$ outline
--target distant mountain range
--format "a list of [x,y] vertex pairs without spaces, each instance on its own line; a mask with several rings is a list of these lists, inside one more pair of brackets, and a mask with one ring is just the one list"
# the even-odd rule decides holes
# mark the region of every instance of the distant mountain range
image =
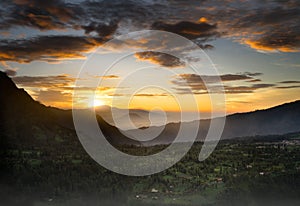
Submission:
[[[226,121],[222,135],[220,139],[231,139],[247,137],[261,136],[276,135],[280,135],[300,132],[300,100],[294,102],[283,104],[278,106],[263,110],[259,110],[251,112],[234,114],[226,116]],[[200,120],[192,122],[182,123],[184,127],[191,128],[187,130],[192,130],[195,123],[200,125],[197,137],[197,141],[203,141],[206,136],[211,122],[218,124],[222,118],[215,118],[210,120]],[[166,144],[171,142],[177,134],[177,132],[180,126],[180,123],[171,123],[166,125],[165,129],[159,137],[150,144],[155,144],[164,143]],[[131,131],[131,133],[134,137],[134,131]]]
[[[32,99],[28,93],[23,89],[18,89],[11,79],[3,72],[0,72],[0,145],[4,144],[8,146],[17,143],[26,146],[34,146],[34,144],[40,144],[51,145],[53,141],[57,142],[62,141],[67,141],[79,144],[74,127],[71,110],[63,110],[51,107],[47,107]],[[239,137],[278,135],[297,132],[300,132],[300,101],[296,101],[268,109],[245,113],[234,114],[226,117],[226,122],[223,134],[221,139],[231,139]],[[186,127],[192,127],[196,124],[200,124],[200,129],[197,136],[197,141],[203,141],[207,133],[209,126],[212,121],[220,121],[219,117],[211,120],[199,120],[191,122],[177,123],[170,123],[164,126],[156,126],[149,129],[163,130],[160,135],[152,140],[141,143],[135,140],[134,136],[150,128],[144,128],[137,130],[128,130],[133,139],[125,137],[126,131],[122,131],[103,120],[110,118],[109,109],[106,108],[96,112],[102,116],[97,115],[97,119],[100,127],[103,133],[111,144],[116,145],[130,144],[139,145],[170,144],[176,136],[181,124]],[[143,110],[132,110],[129,115],[135,123],[140,119],[144,119],[148,112]],[[122,110],[118,110],[122,122],[124,115]]]
[[[95,107],[95,112],[100,116],[108,123],[115,126],[115,122],[117,119],[118,123],[118,128],[125,130],[128,130],[137,128],[146,127],[151,125],[151,122],[154,123],[153,127],[154,126],[159,126],[164,125],[163,118],[163,117],[160,113],[156,112],[151,113],[152,117],[150,122],[150,120],[149,116],[150,112],[145,110],[137,109],[129,109],[131,110],[117,108],[108,106],[101,106],[96,108]],[[127,121],[130,119],[132,121]]]
[[[182,116],[180,112],[173,112],[169,111],[163,112],[164,111],[155,110],[149,111],[141,109],[122,109],[108,106],[104,105],[105,106],[100,106],[95,108],[95,112],[103,118],[107,122],[112,125],[116,125],[123,130],[127,130],[145,127],[149,127],[150,125],[155,126],[161,126],[169,123],[180,122],[188,122],[196,120],[195,117],[195,113],[191,112],[186,112]],[[204,113],[202,111],[201,116],[204,120],[208,118],[212,115],[208,112]],[[118,120],[117,124],[116,124],[114,120]],[[114,117],[112,117],[112,111]],[[128,121],[129,118],[132,121]]]

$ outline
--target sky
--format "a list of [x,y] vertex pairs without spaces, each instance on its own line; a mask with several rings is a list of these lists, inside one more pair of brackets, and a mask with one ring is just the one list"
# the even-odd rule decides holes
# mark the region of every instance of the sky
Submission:
[[[230,113],[251,111],[270,107],[299,99],[300,83],[300,2],[296,0],[209,0],[196,1],[186,0],[145,0],[127,1],[105,0],[101,1],[83,0],[53,0],[49,1],[31,0],[2,0],[0,10],[0,69],[8,74],[20,88],[24,88],[35,99],[46,105],[67,109],[75,105],[79,108],[103,105],[135,109],[162,109],[167,111],[204,112],[211,112],[213,106],[215,114],[223,111]],[[142,30],[154,30],[169,33],[170,37],[166,34],[133,33]],[[177,44],[182,38],[199,48],[195,49]],[[199,71],[195,72],[190,65],[199,65]],[[73,100],[74,88],[77,95]],[[130,55],[124,56],[130,50]]]

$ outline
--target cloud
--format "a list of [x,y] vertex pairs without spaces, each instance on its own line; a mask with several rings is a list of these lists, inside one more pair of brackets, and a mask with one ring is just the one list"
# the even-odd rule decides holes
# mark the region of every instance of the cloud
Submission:
[[207,44],[200,44],[196,42],[201,49],[206,50],[211,50],[215,48],[213,45]]
[[233,94],[248,93],[252,93],[256,90],[261,89],[273,87],[276,85],[274,84],[253,84],[255,85],[247,86],[224,86],[224,92],[228,94]]
[[17,73],[16,70],[8,69],[6,69],[5,72],[8,76],[16,76]]
[[[85,102],[89,99],[94,95],[105,95],[109,96],[115,89],[115,87],[102,85],[104,86],[95,88],[93,87],[76,87],[75,82],[77,79],[68,75],[64,74],[63,75],[45,76],[16,76],[11,79],[16,83],[18,87],[21,87],[27,90],[36,100],[41,102],[44,104],[62,108],[69,108],[71,107],[73,91],[76,89],[77,95],[76,100]],[[91,79],[81,79],[88,81]],[[119,90],[124,89],[122,88],[118,88]],[[82,106],[88,106],[83,104]]]
[[180,75],[176,76],[176,80],[183,81],[181,80],[185,81],[190,84],[202,83],[206,82],[207,83],[213,84],[211,83],[219,83],[220,81],[227,82],[232,81],[247,80],[251,80],[253,79],[252,76],[246,73],[244,74],[225,74],[218,76],[201,75],[201,76],[197,74],[178,74]]
[[[17,76],[12,78],[12,79],[18,86],[28,88],[49,89],[53,89],[65,91],[72,91],[76,88],[76,90],[87,91],[94,91],[95,89],[94,87],[75,87],[75,83],[77,79],[66,74],[61,74],[63,75],[45,76]],[[102,92],[111,90],[116,88],[105,86],[100,86],[102,87],[97,87],[97,90]],[[105,78],[118,78],[118,76],[114,75],[107,75],[109,76],[105,76]]]
[[223,75],[220,75],[221,80],[224,81],[234,81],[243,80],[247,80],[252,79],[251,75],[247,74],[227,74]]
[[77,78],[70,77],[69,75],[63,74],[65,75],[47,76],[19,76],[13,77],[13,81],[19,86],[24,87],[43,88],[61,88],[70,87],[75,83],[76,79]]
[[245,75],[253,77],[259,76],[263,75],[263,73],[257,72],[245,72],[244,75]]
[[[248,85],[234,86],[228,85],[229,83],[238,81],[238,82],[242,81],[247,83],[252,80],[257,80],[251,76],[257,76],[262,74],[260,73],[246,73],[242,74],[226,74],[218,76],[212,76],[202,75],[202,76],[195,74],[180,74],[170,81],[175,85],[174,89],[180,94],[207,94],[208,87],[211,93],[218,93],[223,92],[232,94],[243,93],[251,93],[259,89],[267,88],[277,86],[274,84],[254,84]],[[224,83],[224,86],[219,86]]]
[[251,83],[260,82],[263,80],[259,79],[252,79],[247,81],[247,82]]
[[[134,97],[165,97],[169,96],[168,94],[160,93],[138,93],[140,94],[135,94]],[[111,94],[107,94],[107,96],[114,97],[131,97],[132,95],[133,94],[125,93],[109,93]]]
[[[74,88],[74,83],[76,79],[64,74],[65,75],[45,76],[16,76],[11,79],[18,85],[16,86],[20,87],[25,88],[36,100],[41,102],[44,104],[64,108],[69,108],[71,104],[72,100],[72,92]],[[89,88],[84,88],[84,92]]]
[[226,103],[231,103],[244,104],[251,104],[254,102],[249,101],[245,101],[231,100],[227,100]]
[[283,81],[277,83],[282,85],[275,87],[278,89],[291,89],[300,88],[300,81],[296,80],[286,80],[288,81]]
[[[4,0],[4,4],[5,10],[0,8],[0,14],[2,18],[0,21],[0,29],[6,30],[11,28],[20,27],[27,27],[31,29],[37,29],[43,31],[50,31],[55,30],[62,34],[63,33],[72,33],[69,29],[82,30],[87,35],[96,32],[101,39],[109,40],[116,34],[123,34],[141,29],[150,29],[154,22],[158,23],[158,20],[167,18],[166,13],[161,10],[163,8],[171,2],[153,3],[145,1],[129,1],[125,2],[111,1],[84,1],[77,3],[71,1],[55,0],[51,1],[29,0],[18,0],[12,1]],[[198,33],[201,29],[203,31],[200,37],[209,32],[211,26],[207,23],[203,21],[199,23],[188,22],[187,24],[198,25],[196,29]],[[201,47],[205,49],[210,49],[214,46],[207,44],[201,45]],[[180,22],[177,26],[181,26]],[[28,41],[32,41],[29,37]],[[188,30],[185,32],[192,32]]]
[[159,52],[147,51],[145,52],[141,52],[135,53],[135,57],[139,60],[146,61],[152,62],[151,63],[160,65],[166,67],[173,68],[177,68],[184,67],[185,65],[185,63],[183,62],[178,58],[169,54]]
[[5,73],[9,76],[16,76],[17,72],[17,68],[14,68],[12,67],[4,61],[0,61],[0,64]]
[[62,103],[63,102],[67,102],[71,103],[72,98],[72,94],[70,93],[65,93],[61,91],[57,90],[41,90],[40,92],[39,90],[38,96],[36,100],[38,101],[50,103],[52,105],[53,103],[58,104]]
[[277,83],[284,84],[300,84],[300,81],[296,80],[289,80],[287,81],[283,81]]
[[98,46],[102,44],[102,40],[98,38],[93,38],[73,36],[41,36],[36,38],[17,40],[0,40],[0,61],[15,61],[21,63],[28,63],[35,60],[42,61],[53,62],[61,60],[76,59],[81,59],[85,58],[84,54],[89,53]]
[[219,16],[224,14],[217,15],[216,18],[220,18],[228,28],[227,36],[234,36],[240,39],[240,42],[247,45],[253,49],[264,52],[298,52],[300,48],[300,37],[299,39],[300,32],[298,19],[300,18],[300,2],[291,4],[292,1],[274,1],[270,4],[261,2],[257,4],[258,8],[240,8],[240,12],[237,9],[236,13],[232,13],[231,18],[223,17]]
[[[274,84],[258,84],[260,85],[242,86],[223,86],[224,90],[222,90],[220,86],[212,86],[209,93],[218,93],[235,94],[239,94],[252,93],[256,90],[261,89],[274,87],[276,85]],[[207,94],[208,92],[206,88],[204,88],[192,86],[192,89],[185,88],[181,88],[179,91],[180,94]]]
[[170,24],[159,21],[160,22],[155,22],[152,26],[153,29],[156,29],[165,31],[172,32],[185,37],[189,39],[201,39],[202,41],[206,41],[220,36],[221,35],[217,30],[217,25],[212,25],[208,23],[204,22],[197,23],[185,21],[182,21],[175,24]]
[[[267,34],[267,35],[260,37],[257,39],[246,39],[245,38],[244,43],[248,45],[252,48],[259,51],[266,52],[279,52],[277,51],[284,52],[298,52],[300,47],[300,37],[298,36],[294,36],[283,34]],[[278,35],[282,35],[283,36],[278,36]]]
[[119,79],[120,77],[116,75],[107,75],[105,76],[96,76],[96,78],[101,77],[99,78],[106,79]]
[[289,89],[300,88],[300,85],[292,85],[290,86],[281,86],[275,87],[278,89]]
[[99,23],[91,22],[90,24],[81,26],[85,31],[85,34],[89,34],[93,32],[96,32],[100,37],[104,37],[108,39],[111,38],[118,28],[118,22],[111,22],[108,24]]
[[136,94],[133,96],[140,97],[156,97],[161,96],[159,97],[170,96],[168,94],[160,93],[162,94],[154,93],[156,94],[150,93],[138,93],[140,94]]
[[7,29],[14,26],[25,26],[42,30],[64,29],[72,26],[78,18],[78,14],[80,13],[81,9],[73,4],[67,3],[62,0],[43,1],[37,0],[23,0],[5,1],[3,6],[7,9],[6,10],[0,23],[2,29]]
[[10,37],[11,35],[11,33],[7,31],[2,31],[1,33],[0,31],[0,35],[4,37]]
[[[0,61],[15,61],[21,63],[31,62],[35,60],[53,62],[65,59],[73,59],[84,58],[84,54],[96,46],[118,34],[126,34],[131,31],[136,31],[142,29],[155,29],[172,32],[181,35],[194,41],[202,48],[207,49],[214,47],[206,42],[218,38],[228,38],[248,46],[253,49],[264,52],[298,52],[300,48],[300,28],[298,19],[300,18],[300,2],[295,0],[283,1],[243,1],[242,5],[239,0],[226,1],[226,7],[223,1],[216,0],[210,1],[128,1],[124,2],[116,1],[92,1],[84,0],[79,3],[72,1],[54,0],[50,1],[30,0],[2,0],[0,11],[0,30],[6,32],[13,28],[24,27],[49,33],[37,33],[42,36],[35,36],[31,34],[31,29],[25,32],[28,38],[20,40],[0,40]],[[57,32],[58,36],[49,36],[53,30]],[[78,32],[82,36],[74,36]],[[97,34],[97,39],[93,33]]]

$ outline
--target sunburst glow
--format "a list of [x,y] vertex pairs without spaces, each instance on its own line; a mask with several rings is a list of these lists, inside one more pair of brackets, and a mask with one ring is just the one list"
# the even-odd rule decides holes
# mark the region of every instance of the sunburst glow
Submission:
[[105,102],[104,101],[99,99],[94,99],[96,100],[91,100],[90,104],[89,102],[89,107],[97,107],[105,105]]

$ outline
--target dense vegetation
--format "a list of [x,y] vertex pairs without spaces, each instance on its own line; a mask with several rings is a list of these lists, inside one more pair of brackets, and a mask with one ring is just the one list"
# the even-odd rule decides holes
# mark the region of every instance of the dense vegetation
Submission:
[[[129,177],[113,173],[98,165],[87,155],[78,142],[70,138],[63,138],[58,135],[53,140],[43,144],[31,142],[32,147],[22,143],[8,146],[1,148],[1,183],[1,205],[113,205],[300,205],[300,152],[299,135],[294,135],[279,137],[266,137],[259,141],[252,138],[241,141],[237,140],[223,141],[209,158],[202,163],[197,160],[202,144],[197,142],[188,154],[178,163],[164,172],[146,177]],[[164,146],[158,146],[146,148],[132,147],[121,147],[123,151],[143,155],[161,150]],[[36,136],[36,141],[40,142],[40,137]]]

